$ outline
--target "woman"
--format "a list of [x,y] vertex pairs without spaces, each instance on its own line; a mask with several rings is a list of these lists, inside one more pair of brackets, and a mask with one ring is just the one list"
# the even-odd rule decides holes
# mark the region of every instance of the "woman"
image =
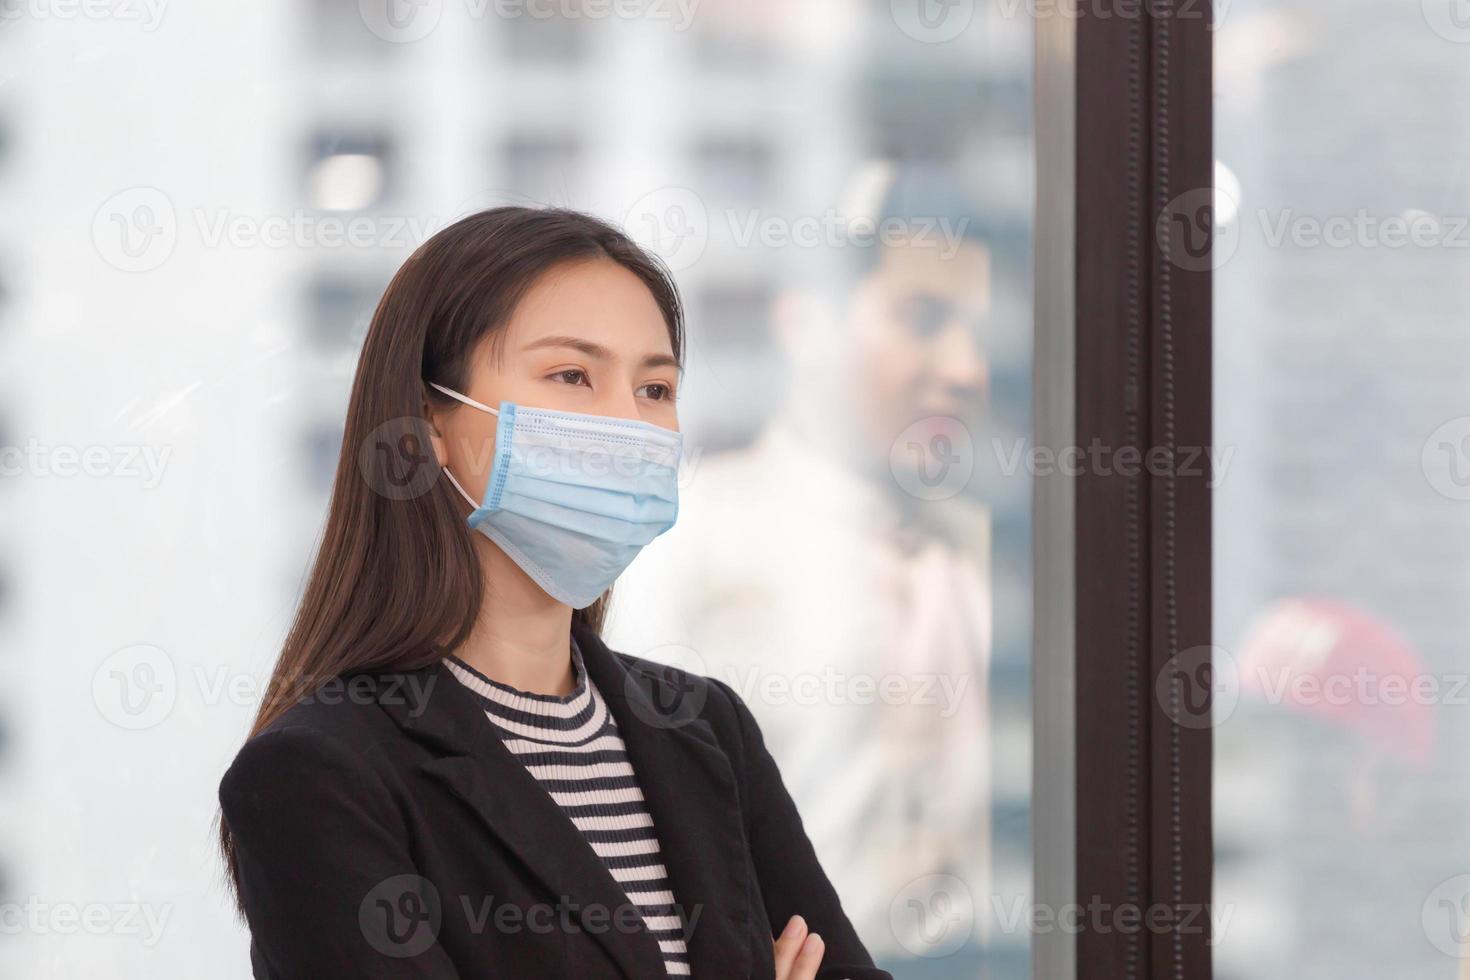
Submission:
[[675,405],[683,353],[682,308],[665,271],[618,230],[579,212],[505,207],[473,215],[433,236],[398,271],[376,310],[355,377],[324,538],[252,734],[221,782],[222,842],[233,886],[250,926],[257,978],[626,977],[880,978],[821,868],[749,710],[727,685],[610,651],[598,637],[611,583],[641,548],[675,522],[680,441]]

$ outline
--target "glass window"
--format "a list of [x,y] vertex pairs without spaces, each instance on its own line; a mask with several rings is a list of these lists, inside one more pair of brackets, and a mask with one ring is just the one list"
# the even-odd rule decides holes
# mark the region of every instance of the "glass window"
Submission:
[[1254,0],[1221,10],[1216,60],[1215,420],[1221,459],[1215,503],[1217,918],[1224,924],[1215,960],[1219,980],[1456,978],[1470,959],[1470,821],[1466,821],[1466,576],[1470,569],[1470,335],[1463,313],[1470,277],[1469,122],[1454,97],[1470,78],[1470,26],[1456,0],[1323,4],[1305,0]]

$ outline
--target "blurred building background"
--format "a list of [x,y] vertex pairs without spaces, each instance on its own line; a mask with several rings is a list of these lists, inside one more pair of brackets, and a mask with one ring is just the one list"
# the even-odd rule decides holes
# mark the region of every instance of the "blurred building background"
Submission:
[[[1216,146],[1224,256],[1215,278],[1215,438],[1222,451],[1234,451],[1215,497],[1216,640],[1241,684],[1216,732],[1216,917],[1232,916],[1215,955],[1219,980],[1455,978],[1463,965],[1440,946],[1464,926],[1463,884],[1440,887],[1470,870],[1470,822],[1466,818],[1467,737],[1466,638],[1470,633],[1470,511],[1464,493],[1470,357],[1465,298],[1470,284],[1470,121],[1452,97],[1470,83],[1470,24],[1463,6],[1448,2],[1240,0],[1227,6],[1216,32]],[[1346,704],[1325,692],[1282,698],[1257,689],[1262,679],[1348,683]],[[1429,697],[1394,694],[1395,678],[1428,685]],[[1421,243],[1411,243],[1394,221],[1415,223]]]
[[[32,924],[0,934],[0,977],[247,977],[246,935],[230,911],[212,836],[217,780],[242,739],[291,613],[323,519],[356,352],[387,278],[425,236],[464,213],[500,203],[571,205],[620,221],[670,262],[689,307],[689,366],[679,414],[690,443],[710,457],[751,444],[786,380],[769,322],[793,271],[841,278],[851,247],[742,238],[752,219],[792,231],[868,195],[875,175],[918,167],[955,177],[992,254],[991,311],[984,326],[989,408],[969,423],[977,471],[993,471],[991,435],[1028,432],[1031,27],[1023,5],[988,2],[933,11],[916,1],[646,3],[639,16],[613,16],[609,5],[492,4],[461,0],[268,0],[248,6],[169,2],[69,6],[36,1],[5,6],[0,31],[0,413],[0,441],[20,463],[0,481],[0,635],[7,683],[0,686],[0,898]],[[1006,904],[1027,899],[1029,876],[1029,536],[1025,472],[976,482],[966,493],[988,511],[994,629],[986,669],[988,802],[988,885]],[[989,925],[983,967],[947,956],[947,937],[907,952],[889,935],[864,935],[874,947],[911,960],[909,976],[1026,976],[1026,934]],[[961,928],[978,936],[991,895],[978,892]],[[794,539],[781,560],[821,564]]]

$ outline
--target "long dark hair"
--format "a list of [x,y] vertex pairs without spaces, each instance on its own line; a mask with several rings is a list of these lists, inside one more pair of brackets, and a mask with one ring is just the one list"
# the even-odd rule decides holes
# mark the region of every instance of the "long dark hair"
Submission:
[[[524,293],[547,271],[565,263],[604,257],[620,264],[646,283],[665,317],[675,358],[683,361],[684,317],[676,287],[666,267],[618,229],[600,219],[570,209],[505,206],[473,214],[432,235],[408,259],[391,280],[372,317],[354,379],[324,532],[298,609],[250,733],[258,734],[301,698],[334,678],[363,671],[416,669],[434,662],[468,638],[483,601],[482,569],[461,513],[462,501],[440,474],[427,438],[426,403],[454,405],[425,381],[465,391],[468,363],[480,340],[488,336],[492,353],[498,356],[505,326]],[[573,612],[573,621],[600,633],[611,590],[590,606]],[[220,815],[220,841],[233,890],[239,898],[238,866],[230,830]]]

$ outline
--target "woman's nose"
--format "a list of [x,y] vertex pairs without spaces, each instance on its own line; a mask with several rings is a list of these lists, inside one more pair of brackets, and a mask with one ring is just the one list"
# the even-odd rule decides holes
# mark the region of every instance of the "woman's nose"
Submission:
[[972,393],[984,392],[989,382],[989,365],[980,344],[967,324],[957,322],[944,332],[936,345],[936,371],[939,381],[949,388]]
[[609,417],[633,420],[642,420],[642,413],[636,396],[628,385],[617,385],[615,391],[604,393],[597,401],[593,409],[597,414]]

